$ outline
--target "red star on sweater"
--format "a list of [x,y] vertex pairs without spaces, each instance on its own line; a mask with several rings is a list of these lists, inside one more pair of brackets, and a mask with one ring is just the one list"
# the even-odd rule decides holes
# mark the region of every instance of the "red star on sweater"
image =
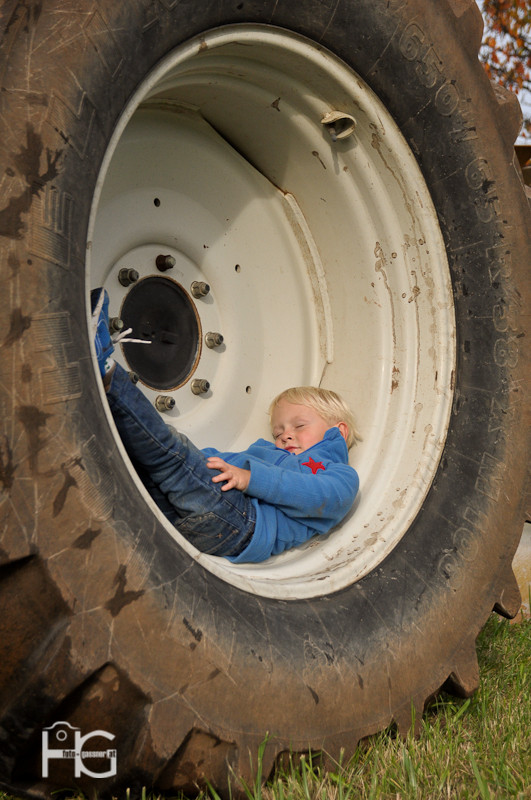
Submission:
[[312,474],[316,474],[319,469],[325,471],[325,468],[322,462],[315,462],[312,457],[310,457],[308,462],[303,462],[302,466],[307,466],[311,469],[312,473]]

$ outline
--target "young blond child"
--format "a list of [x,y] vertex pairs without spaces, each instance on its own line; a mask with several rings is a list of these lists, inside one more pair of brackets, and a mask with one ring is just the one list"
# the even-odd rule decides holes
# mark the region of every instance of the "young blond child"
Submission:
[[259,439],[243,452],[220,452],[212,448],[200,450],[185,436],[169,428],[151,404],[126,373],[112,358],[113,346],[108,331],[108,300],[95,291],[92,296],[96,352],[112,414],[127,452],[151,496],[171,523],[199,550],[238,562],[257,562],[301,544],[316,534],[325,534],[340,522],[351,508],[359,487],[358,474],[348,463],[348,449],[358,438],[351,412],[342,399],[332,391],[311,387],[297,387],[284,391],[273,400],[269,409],[273,442]]

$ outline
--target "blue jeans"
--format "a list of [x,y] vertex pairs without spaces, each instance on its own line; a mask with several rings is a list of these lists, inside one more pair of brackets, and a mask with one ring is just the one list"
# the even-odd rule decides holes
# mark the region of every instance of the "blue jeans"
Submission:
[[212,478],[217,472],[206,467],[206,456],[184,435],[171,430],[164,422],[152,404],[132,382],[123,368],[117,363],[107,395],[112,415],[126,450],[141,479],[154,500],[168,519],[198,550],[217,556],[235,556],[242,552],[251,539],[255,527],[256,515],[254,505],[248,496],[236,489],[221,492],[222,483],[213,483]]

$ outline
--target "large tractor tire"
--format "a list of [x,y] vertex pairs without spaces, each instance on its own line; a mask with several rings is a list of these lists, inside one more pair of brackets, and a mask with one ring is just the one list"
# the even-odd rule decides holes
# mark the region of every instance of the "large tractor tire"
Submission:
[[[393,724],[404,732],[442,686],[468,697],[479,684],[474,641],[492,609],[511,617],[521,603],[511,566],[523,525],[530,446],[529,388],[529,214],[512,149],[521,119],[516,100],[491,88],[476,57],[483,25],[474,0],[197,0],[5,0],[2,9],[1,87],[2,161],[0,190],[1,316],[0,782],[12,791],[44,796],[61,787],[116,794],[122,788],[194,792],[208,781],[220,791],[252,776],[258,747],[267,737],[261,769],[266,777],[285,751],[321,751],[332,759],[351,754],[360,739]],[[241,566],[199,553],[165,521],[134,473],[108,414],[89,335],[89,288],[107,286],[113,316],[154,328],[152,354],[130,349],[117,354],[152,400],[169,397],[165,419],[202,445],[237,450],[267,432],[266,404],[282,387],[310,382],[337,389],[354,407],[363,440],[351,453],[362,485],[350,518],[328,536],[258,565]],[[83,750],[116,753],[76,759],[66,745],[88,735]]]

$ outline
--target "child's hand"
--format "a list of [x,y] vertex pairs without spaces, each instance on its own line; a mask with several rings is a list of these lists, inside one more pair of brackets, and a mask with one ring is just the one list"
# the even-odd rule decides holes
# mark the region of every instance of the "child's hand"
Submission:
[[216,469],[220,471],[220,474],[213,477],[212,481],[216,483],[226,480],[226,484],[221,487],[222,492],[234,488],[244,492],[249,484],[251,474],[250,470],[236,467],[227,463],[219,457],[212,456],[207,459],[207,467],[211,469]]

